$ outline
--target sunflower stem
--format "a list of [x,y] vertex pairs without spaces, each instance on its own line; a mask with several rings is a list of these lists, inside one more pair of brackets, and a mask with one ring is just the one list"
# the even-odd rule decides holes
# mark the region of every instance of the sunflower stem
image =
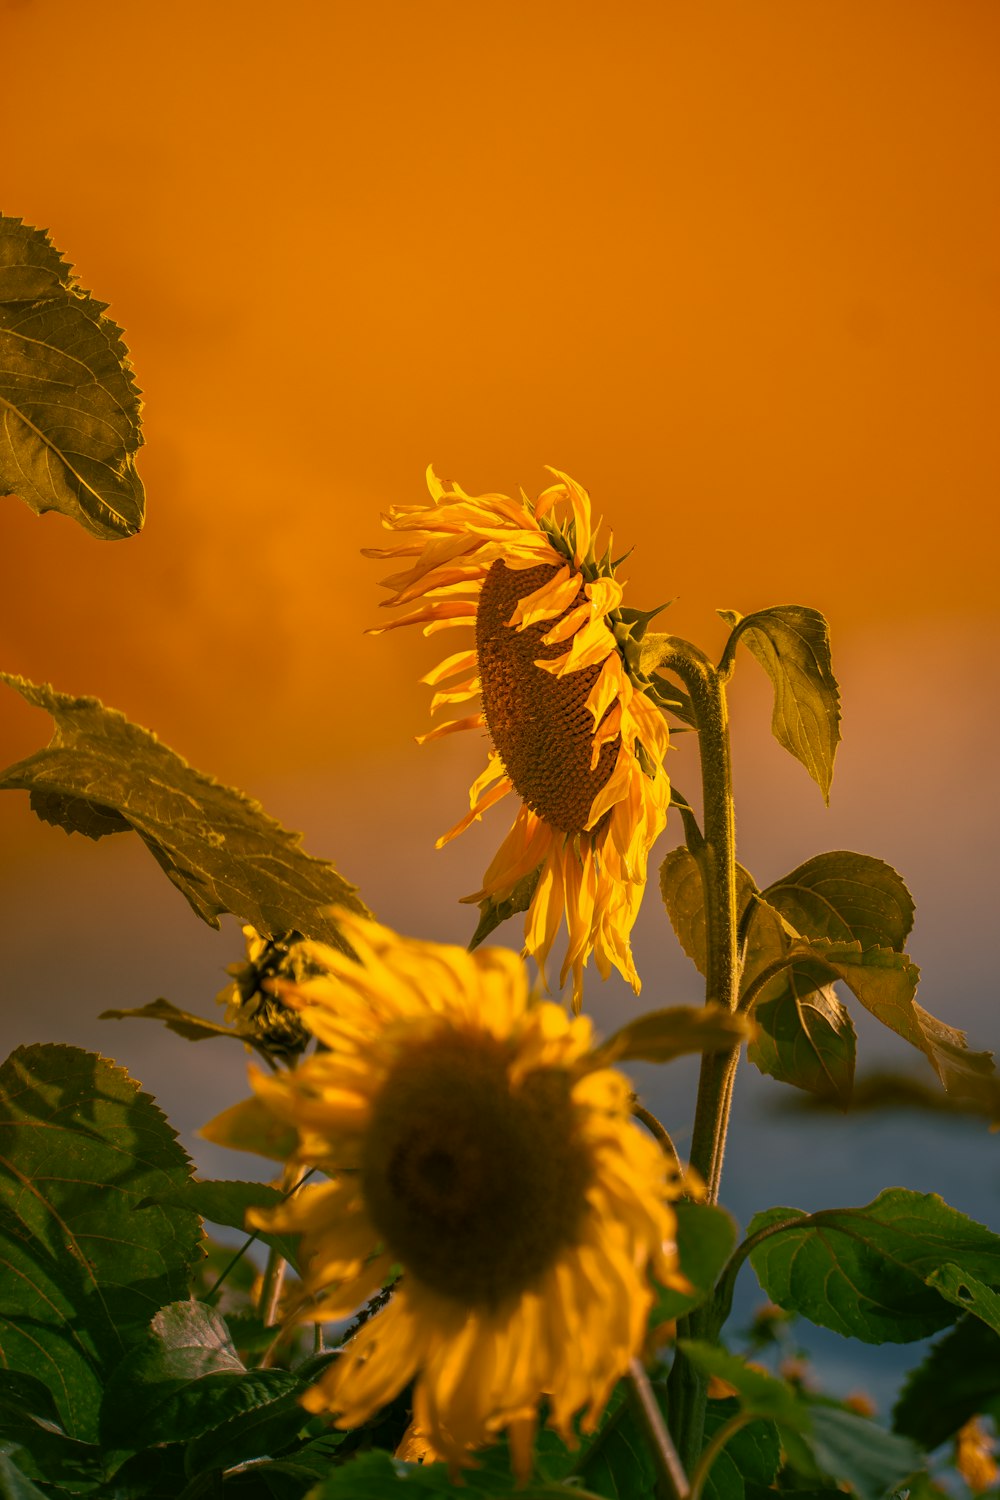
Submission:
[[[706,930],[706,1000],[737,1010],[741,967],[736,890],[735,827],[727,701],[724,680],[701,652],[684,641],[672,640],[659,665],[677,674],[689,690],[698,731],[703,793],[703,834],[700,842],[688,843],[702,878]],[[705,1182],[709,1203],[718,1199],[739,1049],[703,1055],[690,1151],[691,1164]],[[668,1383],[671,1422],[678,1439],[681,1461],[689,1473],[697,1467],[702,1448],[707,1400],[707,1380],[678,1349]],[[712,1301],[683,1319],[680,1331],[685,1337],[716,1339],[719,1326]]]
[[688,1500],[691,1488],[644,1367],[639,1359],[632,1358],[625,1378],[630,1388],[636,1410],[652,1451],[658,1475],[658,1492],[662,1492],[663,1500]]

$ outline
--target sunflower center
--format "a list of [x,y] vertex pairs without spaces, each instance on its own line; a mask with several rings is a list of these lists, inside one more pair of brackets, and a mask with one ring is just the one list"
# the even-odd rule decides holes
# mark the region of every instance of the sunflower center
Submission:
[[[591,769],[595,721],[585,702],[601,670],[601,663],[559,677],[534,666],[535,659],[552,659],[565,653],[570,641],[546,645],[541,641],[557,621],[547,620],[520,630],[505,624],[520,600],[540,588],[558,571],[557,565],[543,565],[526,570],[511,570],[499,559],[492,565],[484,581],[477,610],[476,640],[483,706],[491,739],[521,800],[551,826],[573,835],[585,829],[595,797],[612,775],[621,739],[603,744],[596,768]],[[571,609],[586,600],[582,585]]]
[[389,1073],[373,1111],[361,1166],[364,1197],[371,1219],[390,1252],[427,1287],[468,1304],[494,1306],[523,1291],[554,1262],[562,1248],[576,1241],[592,1169],[589,1153],[580,1141],[570,1094],[572,1079],[563,1069],[539,1069],[527,1075],[515,1090],[510,1086],[505,1045],[482,1033],[449,1033],[408,1049]]

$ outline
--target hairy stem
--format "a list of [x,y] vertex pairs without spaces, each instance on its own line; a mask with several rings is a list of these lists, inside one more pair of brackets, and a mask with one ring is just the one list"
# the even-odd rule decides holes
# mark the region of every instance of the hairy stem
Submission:
[[[737,1010],[741,969],[736,894],[735,829],[727,703],[723,679],[700,651],[679,640],[660,664],[680,677],[689,691],[698,731],[703,793],[703,834],[700,843],[688,846],[699,867],[703,890],[706,930],[706,1000]],[[739,1048],[727,1052],[703,1055],[690,1151],[691,1164],[705,1182],[709,1203],[718,1199]],[[689,1473],[696,1467],[702,1447],[708,1380],[678,1350],[668,1383],[671,1423],[678,1440],[681,1461]],[[683,1319],[682,1332],[690,1338],[716,1338],[718,1329],[711,1303]]]

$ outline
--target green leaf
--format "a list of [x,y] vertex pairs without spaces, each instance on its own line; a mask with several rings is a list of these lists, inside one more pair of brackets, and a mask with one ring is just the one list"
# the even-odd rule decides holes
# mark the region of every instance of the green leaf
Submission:
[[955,1264],[946,1264],[939,1267],[926,1278],[927,1283],[961,1311],[971,1313],[985,1323],[996,1333],[1000,1334],[1000,1295]]
[[914,904],[904,881],[890,865],[873,857],[837,849],[814,857],[765,889],[763,895],[767,902],[782,914],[797,932],[807,937],[859,942],[862,948],[889,947],[901,952],[913,924]]
[[16,1050],[0,1070],[0,1325],[6,1366],[42,1381],[51,1390],[68,1436],[95,1441],[104,1376],[143,1335],[151,1315],[164,1303],[184,1295],[199,1255],[197,1214],[151,1207],[138,1210],[141,1201],[188,1180],[190,1161],[157,1106],[122,1069],[93,1054],[65,1046],[40,1046]]
[[[231,1180],[196,1179],[188,1181],[176,1189],[148,1200],[194,1212],[210,1222],[247,1232],[246,1215],[251,1207],[272,1208],[285,1201],[286,1194],[265,1183]],[[256,1238],[264,1244],[271,1245],[297,1270],[298,1236],[278,1236],[256,1230]]]
[[907,1439],[884,1429],[872,1421],[832,1403],[814,1402],[810,1404],[811,1426],[809,1440],[815,1461],[820,1470],[836,1479],[849,1482],[862,1500],[878,1500],[922,1467],[922,1453]]
[[736,1224],[727,1211],[716,1205],[679,1201],[674,1206],[677,1222],[677,1242],[681,1271],[692,1283],[693,1293],[686,1294],[670,1288],[659,1288],[650,1320],[651,1327],[683,1316],[707,1300],[734,1247],[736,1236]]
[[163,1021],[170,1030],[188,1040],[197,1041],[223,1037],[237,1040],[245,1044],[253,1044],[254,1038],[251,1034],[242,1032],[236,1026],[217,1023],[181,1010],[165,999],[160,998],[141,1007],[126,1009],[110,1009],[100,1013],[99,1019],[145,1018]]
[[[680,945],[703,976],[706,971],[705,905],[701,874],[696,860],[688,848],[682,844],[669,852],[660,866],[660,890],[669,919]],[[742,915],[757,889],[752,876],[738,863],[736,869],[738,917]]]
[[[609,1426],[603,1440],[594,1444],[593,1452],[584,1459],[577,1471],[585,1488],[616,1500],[656,1500],[656,1473],[648,1440],[632,1410],[628,1407],[614,1424]],[[570,1497],[574,1491],[569,1487],[566,1492]]]
[[922,1363],[910,1372],[893,1412],[893,1423],[895,1430],[918,1441],[930,1451],[951,1437],[975,1414],[990,1414],[1000,1420],[1000,1337],[977,1317],[968,1316],[960,1319],[953,1329],[933,1345]]
[[708,1376],[715,1376],[731,1385],[737,1392],[741,1407],[749,1414],[778,1421],[800,1432],[808,1428],[808,1416],[804,1401],[787,1382],[747,1365],[743,1359],[714,1344],[698,1340],[680,1339],[677,1345],[695,1366]]
[[755,1216],[748,1228],[748,1238],[785,1221],[799,1221],[761,1241],[749,1255],[765,1293],[778,1305],[845,1336],[871,1343],[908,1342],[935,1332],[956,1318],[952,1307],[928,1280],[942,1265],[953,1264],[988,1284],[1000,1282],[1000,1238],[946,1204],[939,1196],[896,1188],[885,1191],[863,1208],[828,1210],[805,1217],[788,1208],[776,1208]]
[[21,1471],[7,1454],[0,1454],[0,1500],[46,1500],[45,1492],[38,1489]]
[[789,605],[766,609],[744,617],[733,611],[717,612],[734,629],[727,654],[740,637],[767,673],[775,690],[771,730],[780,744],[802,763],[828,802],[837,745],[840,738],[840,713],[838,685],[832,671],[828,626],[822,614],[805,606]]
[[662,1063],[692,1052],[713,1052],[735,1048],[753,1034],[753,1027],[746,1019],[716,1004],[707,1004],[700,1007],[676,1007],[645,1013],[616,1031],[595,1050],[603,1065],[615,1064],[624,1060],[639,1060]]
[[469,951],[473,951],[501,924],[517,913],[527,911],[531,904],[541,874],[542,864],[521,878],[505,898],[488,897],[479,902],[480,918],[475,932],[468,945]]
[[190,1441],[240,1415],[272,1403],[301,1387],[295,1375],[277,1368],[246,1371],[234,1348],[223,1316],[200,1302],[178,1301],[159,1310],[143,1343],[127,1354],[109,1379],[101,1412],[101,1439],[107,1446],[139,1448],[161,1443]]
[[[707,1476],[703,1493],[711,1500],[745,1500],[748,1483],[768,1487],[779,1469],[781,1453],[778,1430],[772,1422],[760,1419],[737,1431],[718,1455]],[[737,1399],[710,1400],[707,1405],[705,1423],[706,1441],[740,1408]]]
[[[741,1407],[750,1415],[773,1419],[790,1460],[810,1477],[847,1480],[864,1500],[876,1500],[921,1466],[918,1450],[906,1439],[836,1405],[806,1397],[784,1382],[747,1366],[744,1361],[711,1344],[683,1339],[679,1345],[695,1365],[710,1375],[717,1375],[736,1389]],[[745,1475],[756,1481],[757,1475]]]
[[[51,798],[74,798],[125,819],[196,912],[209,925],[219,928],[219,915],[230,912],[268,937],[293,931],[345,948],[328,908],[335,903],[365,915],[365,906],[329,862],[307,856],[299,846],[300,836],[284,829],[250,799],[193,769],[153,735],[92,698],[76,698],[1,672],[0,678],[32,705],[50,712],[56,724],[49,746],[0,773],[0,788],[20,788],[43,797],[48,816],[58,804]],[[83,814],[76,812],[68,831],[77,831]]]
[[852,1097],[856,1050],[855,1032],[849,1014],[829,984],[816,989],[800,969],[792,968],[778,998],[758,1003],[753,1012],[758,1031],[748,1047],[747,1057],[764,1073],[825,1098],[833,1098],[846,1108]]
[[[185,1468],[188,1476],[192,1477],[206,1470],[224,1470],[246,1462],[279,1453],[293,1442],[310,1417],[300,1403],[301,1386],[296,1382],[270,1400],[249,1410],[240,1412],[189,1443],[185,1455]],[[260,1372],[254,1374],[283,1374],[287,1372]]]
[[0,495],[19,495],[37,515],[52,509],[71,517],[99,539],[112,540],[133,535],[144,523],[144,492],[135,467],[135,454],[142,443],[139,396],[120,328],[104,315],[107,306],[76,286],[71,267],[51,244],[47,233],[0,214]]

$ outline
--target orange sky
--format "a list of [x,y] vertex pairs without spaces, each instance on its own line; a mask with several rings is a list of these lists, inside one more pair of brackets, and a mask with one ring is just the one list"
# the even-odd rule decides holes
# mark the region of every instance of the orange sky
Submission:
[[[424,728],[427,642],[359,634],[377,615],[379,565],[360,560],[386,502],[419,500],[427,461],[471,489],[541,488],[547,461],[584,481],[630,559],[630,601],[647,607],[678,594],[670,627],[711,645],[722,637],[713,609],[801,601],[828,613],[837,643],[909,620],[938,621],[974,642],[995,626],[1000,92],[996,87],[1000,10],[989,0],[699,4],[524,0],[489,7],[439,0],[148,3],[125,0],[0,0],[4,85],[0,209],[47,228],[125,327],[146,402],[148,529],[133,541],[102,545],[60,517],[37,519],[13,500],[2,505],[0,652],[4,667],[104,697],[228,780],[341,762]],[[18,754],[37,742],[40,719],[5,701],[2,712]]]
[[[443,655],[442,641],[399,630],[376,640],[381,565],[362,559],[386,503],[420,501],[427,462],[471,490],[541,489],[549,462],[584,482],[629,558],[627,603],[647,608],[678,595],[664,626],[717,649],[725,633],[713,610],[802,602],[829,615],[846,719],[830,806],[768,735],[767,688],[748,659],[733,688],[739,854],[764,884],[823,848],[858,848],[896,863],[918,900],[911,954],[923,966],[922,1002],[984,1046],[995,1045],[996,710],[1000,310],[1000,7],[992,0],[370,0],[0,0],[0,211],[46,228],[124,327],[145,398],[147,530],[130,542],[99,543],[69,521],[0,500],[0,667],[105,699],[219,779],[243,787],[344,871],[382,920],[422,936],[467,942],[473,915],[455,899],[475,888],[509,821],[502,808],[438,854],[433,838],[460,817],[486,747],[471,735],[416,749],[430,695],[415,679]],[[98,1010],[165,997],[206,1014],[241,941],[233,921],[216,935],[196,921],[136,839],[74,840],[36,821],[18,793],[0,798],[0,981],[6,1042],[62,1039],[113,1053],[155,1092],[193,1150],[193,1128],[245,1091],[243,1053],[189,1045],[146,1023],[99,1023]],[[727,1202],[744,1217],[767,1202],[863,1201],[890,1180],[938,1190],[978,1218],[995,1218],[993,1144],[975,1121],[945,1167],[934,1153],[937,1127],[909,1116],[812,1132],[759,1112],[780,1090],[747,1068],[738,1086]],[[634,933],[645,1007],[698,1001],[697,977],[674,943],[652,885]],[[47,740],[49,721],[0,690],[0,765]],[[639,1084],[686,1150],[691,1099],[674,1070],[646,1070]],[[588,977],[586,1003],[605,1032],[637,1008],[625,984]],[[668,764],[680,787],[696,794],[690,735]],[[862,1072],[881,1058],[886,1032],[862,1046]],[[672,815],[651,869],[680,834]],[[496,935],[517,948],[519,922]],[[901,1042],[893,1065],[917,1066]]]

